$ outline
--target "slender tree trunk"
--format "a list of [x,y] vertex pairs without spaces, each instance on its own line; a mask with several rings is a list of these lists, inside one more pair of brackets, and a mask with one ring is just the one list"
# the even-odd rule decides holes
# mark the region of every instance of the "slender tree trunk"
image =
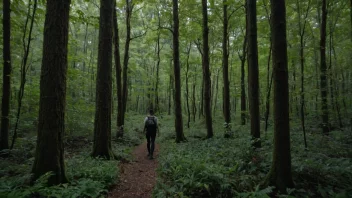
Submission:
[[[245,79],[245,65],[247,53],[247,37],[248,39],[247,32],[247,27],[246,28],[244,38],[242,49],[242,55],[240,55],[241,65],[241,125],[245,125],[246,123],[246,117],[247,113],[246,104],[246,98]],[[247,26],[247,19],[246,21],[246,26]]]
[[[27,17],[25,25],[24,32],[22,39],[24,50],[24,54],[21,65],[21,71],[20,86],[18,94],[18,98],[17,103],[18,101],[16,119],[13,137],[12,140],[11,147],[9,148],[13,149],[15,141],[17,137],[17,131],[19,122],[20,114],[21,114],[22,100],[24,95],[24,91],[26,80],[26,75],[29,67],[27,65],[28,57],[29,55],[30,45],[32,38],[32,33],[34,21],[34,19],[37,7],[37,0],[34,0],[32,14],[30,15],[31,6],[31,2],[29,2],[28,7]],[[27,27],[29,19],[29,16],[31,16],[31,20],[29,30],[27,43],[25,38],[26,37]]]
[[248,27],[247,25],[248,31],[248,81],[249,95],[251,126],[251,134],[254,141],[253,147],[254,145],[256,148],[261,147],[260,136],[260,125],[259,102],[259,74],[258,59],[257,36],[257,29],[256,0],[247,0],[247,19]]
[[[155,112],[159,112],[160,107],[159,106],[159,83],[160,79],[159,79],[160,61],[161,61],[160,54],[162,48],[160,46],[160,30],[158,30],[157,37],[157,55],[156,72],[156,76],[155,93]],[[158,12],[158,17],[159,23],[160,25],[160,17]]]
[[100,3],[99,37],[98,58],[97,74],[96,87],[96,109],[94,125],[94,137],[92,157],[103,157],[109,160],[115,158],[111,148],[111,110],[112,88],[112,54],[113,22],[114,4],[114,0],[101,0]]
[[188,83],[189,73],[189,60],[191,48],[191,43],[190,43],[188,48],[187,51],[186,69],[186,77],[185,81],[186,85],[186,105],[188,118],[187,123],[187,128],[189,128],[190,127],[191,115],[189,101],[189,87]]
[[121,126],[125,125],[124,124],[125,115],[126,111],[127,100],[128,94],[128,84],[127,75],[129,56],[129,49],[131,38],[131,28],[130,21],[132,13],[133,7],[132,0],[126,0],[126,37],[125,48],[123,64],[123,77],[122,96],[122,107],[123,109],[122,114],[121,123],[118,124]]
[[266,178],[265,185],[274,186],[281,192],[286,193],[287,188],[293,188],[294,184],[292,180],[291,167],[290,137],[289,116],[289,97],[288,74],[288,69],[286,31],[286,16],[285,1],[281,1],[271,0],[271,35],[273,47],[272,51],[273,63],[274,96],[274,143],[273,158],[270,172],[269,173]]
[[[334,81],[334,89],[333,89],[335,93],[335,101],[334,101],[336,109],[339,125],[340,128],[343,128],[343,121],[342,121],[340,105],[338,99],[340,98],[339,89],[339,85],[336,84],[336,81]],[[334,47],[333,34],[333,30],[331,33],[332,38],[331,43],[331,45],[332,51],[334,55],[334,60],[336,66],[337,64],[337,55]],[[337,79],[337,74],[331,76],[332,79]],[[342,88],[344,88],[344,79],[342,79]],[[343,95],[342,98],[343,100]],[[344,103],[344,100],[343,101]]]
[[328,89],[327,84],[327,75],[326,56],[325,52],[326,50],[326,27],[327,15],[326,0],[322,0],[322,15],[320,41],[320,53],[321,63],[320,72],[321,70],[320,79],[320,87],[321,93],[322,107],[321,105],[322,111],[322,130],[323,134],[328,135],[329,131],[329,115],[327,101],[327,93]]
[[214,97],[214,101],[213,110],[214,108],[213,112],[213,116],[215,117],[215,115],[217,107],[218,92],[219,88],[218,90],[218,85],[220,69],[217,70],[216,80],[216,82],[214,78],[215,83],[214,81],[215,92]]
[[183,129],[182,110],[181,93],[181,86],[180,71],[179,50],[179,15],[178,4],[178,0],[173,0],[173,21],[174,25],[173,34],[173,59],[174,63],[175,91],[174,101],[175,103],[175,123],[176,137],[176,141],[177,143],[187,140],[184,136]]
[[300,102],[300,112],[301,124],[303,132],[305,149],[307,149],[306,133],[305,126],[305,111],[304,113],[305,105],[305,100],[304,81],[304,65],[305,61],[304,56],[304,52],[305,40],[304,40],[306,24],[310,7],[310,5],[311,1],[309,0],[306,12],[305,12],[303,24],[302,25],[301,16],[302,14],[300,6],[300,2],[297,0],[297,4],[299,19],[299,24],[300,44],[300,53],[299,51],[300,57],[300,61],[301,69],[300,67],[301,75],[301,79]]
[[197,109],[196,104],[196,91],[195,93],[196,87],[196,77],[194,77],[194,82],[192,86],[192,108],[193,122],[195,122],[196,118]]
[[[267,86],[265,110],[265,132],[267,132],[268,126],[268,122],[270,111],[270,99],[271,91],[273,76],[272,72],[270,72],[270,68],[272,49],[272,43],[271,36],[269,42],[270,40],[269,53],[267,63]],[[266,12],[266,15],[268,19],[268,23],[270,27],[271,24],[270,23],[271,17],[269,12],[268,10],[267,3],[265,0],[263,1],[264,5],[264,8]]]
[[10,11],[11,13],[10,4],[10,0],[3,0],[3,57],[3,86],[2,91],[3,91],[2,95],[1,116],[1,122],[0,145],[0,150],[7,149],[9,148],[9,144],[8,140],[9,136],[9,113],[10,107],[11,85],[11,73],[12,69],[11,65],[11,61],[10,38],[11,33],[10,22]]
[[223,111],[225,122],[229,125],[226,125],[226,130],[231,130],[227,127],[231,126],[228,124],[231,122],[230,105],[230,95],[229,78],[228,69],[229,65],[228,60],[229,56],[228,49],[228,38],[229,36],[228,31],[228,27],[227,4],[227,0],[223,0],[223,41],[222,45],[223,53],[222,52],[223,58],[223,79],[224,83],[223,96]]
[[68,182],[65,172],[64,153],[64,146],[63,141],[65,129],[65,115],[66,93],[67,56],[68,31],[70,0],[57,1],[55,0],[47,0],[46,8],[45,29],[44,33],[43,52],[40,85],[39,119],[36,151],[32,171],[32,182],[49,171],[53,173],[48,180],[48,184],[51,185]]
[[204,77],[204,73],[202,76],[202,82],[201,80],[202,85],[201,89],[200,98],[199,115],[199,119],[202,117],[204,117],[204,82],[205,84]]
[[207,138],[212,138],[213,136],[212,118],[211,109],[211,81],[209,65],[209,50],[208,37],[209,31],[208,27],[207,0],[202,0],[202,4],[203,24],[203,62],[202,60],[203,68],[204,88],[204,107],[206,120],[207,134]]
[[[122,94],[121,75],[121,65],[120,50],[119,37],[119,33],[117,17],[116,11],[114,9],[113,16],[113,32],[114,40],[113,38],[114,46],[114,54],[116,74],[116,78],[117,98],[117,127],[116,136],[117,138],[122,137],[123,137],[123,120],[122,120],[124,112],[123,111],[123,105],[124,107]],[[116,6],[116,1],[114,2],[115,6],[114,7]]]

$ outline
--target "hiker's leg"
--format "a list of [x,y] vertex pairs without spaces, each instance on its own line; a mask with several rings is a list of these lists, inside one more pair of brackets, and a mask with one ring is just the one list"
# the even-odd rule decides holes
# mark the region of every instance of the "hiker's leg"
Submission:
[[152,135],[151,133],[151,139],[150,137],[151,141],[151,154],[152,156],[154,151],[155,145],[155,143],[156,133],[155,131]]
[[146,135],[147,143],[147,148],[149,155],[151,153],[150,148],[150,135],[147,131]]

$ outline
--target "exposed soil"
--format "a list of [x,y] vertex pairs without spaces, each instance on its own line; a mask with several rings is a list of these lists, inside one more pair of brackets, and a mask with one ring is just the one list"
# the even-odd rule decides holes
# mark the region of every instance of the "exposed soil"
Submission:
[[133,153],[134,161],[120,164],[120,180],[115,187],[115,188],[108,193],[108,198],[148,198],[152,197],[152,192],[154,187],[156,183],[156,176],[157,160],[159,152],[159,145],[156,144],[156,147],[154,153],[154,159],[150,160],[147,155],[148,154],[147,149],[146,142],[138,146],[134,149]]

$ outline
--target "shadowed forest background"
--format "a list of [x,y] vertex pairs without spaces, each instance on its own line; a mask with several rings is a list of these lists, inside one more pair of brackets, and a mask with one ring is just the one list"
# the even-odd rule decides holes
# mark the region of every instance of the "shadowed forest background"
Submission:
[[352,1],[340,0],[289,0],[285,1],[253,0],[127,0],[123,1],[107,0],[3,0],[2,5],[0,47],[3,52],[0,79],[2,96],[0,146],[0,197],[105,197],[113,185],[119,185],[119,164],[133,161],[131,153],[134,147],[145,141],[143,133],[143,120],[148,110],[153,108],[160,124],[160,135],[156,141],[161,146],[158,158],[157,181],[152,197],[352,197]]

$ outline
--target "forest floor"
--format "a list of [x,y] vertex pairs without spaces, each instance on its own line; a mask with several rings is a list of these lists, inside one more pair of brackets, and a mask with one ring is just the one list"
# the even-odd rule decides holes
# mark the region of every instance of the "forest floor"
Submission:
[[152,197],[152,192],[156,183],[156,169],[158,164],[157,160],[159,153],[159,146],[157,143],[154,153],[154,159],[150,160],[147,155],[146,141],[140,145],[136,147],[132,153],[133,157],[133,162],[124,162],[120,164],[120,172],[121,170],[119,181],[115,187],[108,193],[108,198],[148,198]]

